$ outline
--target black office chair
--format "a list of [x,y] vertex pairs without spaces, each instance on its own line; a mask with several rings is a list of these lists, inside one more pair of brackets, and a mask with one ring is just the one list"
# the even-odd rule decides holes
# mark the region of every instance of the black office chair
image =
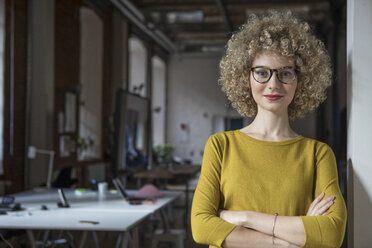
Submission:
[[69,188],[73,185],[77,183],[79,181],[75,178],[71,178],[72,166],[62,168],[58,175],[55,181],[53,182],[52,183],[52,187],[55,188]]

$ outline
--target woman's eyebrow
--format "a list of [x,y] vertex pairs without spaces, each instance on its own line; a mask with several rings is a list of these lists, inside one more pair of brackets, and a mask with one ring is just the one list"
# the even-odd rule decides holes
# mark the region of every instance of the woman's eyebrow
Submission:
[[262,65],[257,65],[255,66],[251,66],[254,67],[263,68],[278,69],[283,69],[294,68],[294,66],[292,65],[287,65],[279,67],[273,68],[272,68],[268,66]]

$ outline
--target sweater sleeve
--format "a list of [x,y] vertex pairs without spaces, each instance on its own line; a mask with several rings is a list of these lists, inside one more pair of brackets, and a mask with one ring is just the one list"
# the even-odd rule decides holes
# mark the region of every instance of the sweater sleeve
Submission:
[[340,247],[343,241],[346,227],[347,212],[345,203],[339,187],[338,181],[337,168],[335,157],[330,147],[322,143],[320,148],[316,153],[316,164],[315,187],[314,198],[323,192],[325,192],[325,198],[332,195],[335,196],[334,204],[330,207],[328,214],[325,216],[301,216],[302,219],[306,236],[306,241],[303,247]]
[[220,247],[228,234],[235,228],[235,225],[227,222],[218,217],[217,213],[219,209],[221,195],[220,188],[220,179],[222,156],[222,144],[215,136],[211,136],[208,140],[205,146],[200,177],[194,196],[192,205],[191,216],[191,225],[193,237],[196,243],[207,244],[213,246]]

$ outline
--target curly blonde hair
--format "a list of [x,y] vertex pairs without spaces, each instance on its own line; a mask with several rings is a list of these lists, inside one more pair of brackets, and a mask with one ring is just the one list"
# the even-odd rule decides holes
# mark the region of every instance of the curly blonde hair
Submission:
[[275,12],[271,11],[268,15],[259,17],[253,14],[245,24],[241,26],[240,30],[233,35],[228,42],[225,55],[220,62],[220,74],[219,83],[234,107],[242,116],[248,117],[257,115],[257,105],[253,98],[249,81],[250,75],[250,68],[256,56],[265,51],[273,51],[294,61],[297,72],[297,88],[293,99],[288,108],[288,114],[291,119],[303,117],[308,112],[315,108],[326,99],[326,88],[331,85],[332,72],[330,58],[323,43],[312,34],[308,24],[299,20],[290,12]]

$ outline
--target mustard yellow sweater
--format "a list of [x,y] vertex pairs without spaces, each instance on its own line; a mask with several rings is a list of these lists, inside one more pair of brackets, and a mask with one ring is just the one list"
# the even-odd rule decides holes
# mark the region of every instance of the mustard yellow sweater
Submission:
[[[196,242],[210,245],[210,247],[220,247],[227,235],[234,229],[235,225],[226,222],[217,216],[218,209],[241,211],[254,211],[272,214],[278,213],[283,216],[301,216],[306,235],[306,244],[302,247],[341,247],[346,227],[346,206],[338,184],[337,169],[334,155],[330,147],[324,143],[301,136],[283,142],[273,142],[257,140],[239,131],[239,130],[213,134],[208,140],[205,147],[200,178],[193,200],[191,218],[192,234]],[[312,200],[324,191],[326,197],[333,195],[337,198],[326,216],[305,216]]]

